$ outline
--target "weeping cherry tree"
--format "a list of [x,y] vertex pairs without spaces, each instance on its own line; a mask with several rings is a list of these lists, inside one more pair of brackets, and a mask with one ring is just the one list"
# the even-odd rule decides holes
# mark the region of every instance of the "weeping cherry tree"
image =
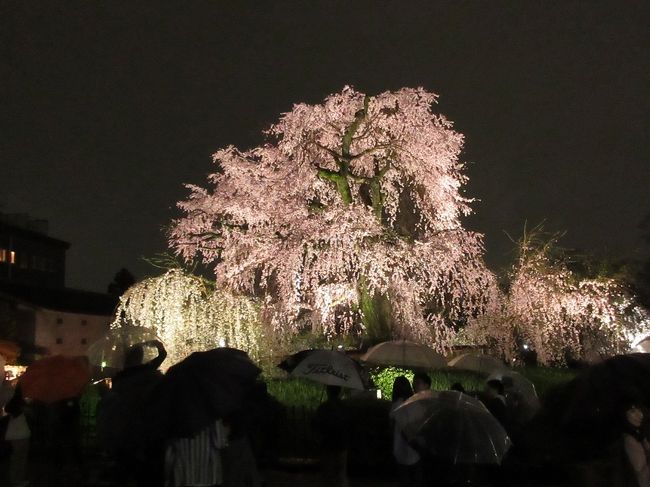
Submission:
[[253,358],[260,359],[260,347],[263,337],[262,328],[259,321],[259,310],[257,305],[249,299],[216,289],[202,279],[177,269],[172,269],[157,277],[146,279],[130,287],[121,297],[116,313],[116,318],[110,328],[116,328],[127,325],[152,329],[165,345],[168,355],[165,365],[167,367],[180,361],[194,351],[208,350],[220,346],[228,346],[244,350]]
[[467,333],[478,343],[488,344],[507,357],[512,358],[523,344],[537,353],[538,361],[545,365],[559,365],[565,363],[567,358],[591,360],[629,351],[636,338],[648,332],[650,320],[645,310],[637,304],[635,298],[624,284],[614,279],[605,277],[591,278],[582,278],[570,270],[565,260],[557,256],[553,248],[556,242],[552,239],[541,244],[535,235],[520,241],[519,256],[509,275],[509,290],[501,299],[495,313],[486,314],[471,324]]
[[187,261],[198,259],[214,269],[218,286],[261,299],[263,318],[279,333],[289,336],[308,328],[329,337],[342,334],[370,332],[372,315],[384,314],[392,336],[417,339],[443,351],[452,343],[455,325],[481,314],[489,303],[495,280],[482,261],[482,236],[464,229],[460,219],[470,213],[470,200],[461,193],[467,178],[459,158],[464,137],[452,129],[452,122],[431,110],[437,96],[422,89],[405,89],[369,97],[348,87],[317,105],[297,104],[266,131],[268,143],[245,151],[229,146],[214,153],[215,172],[209,176],[207,189],[189,184],[190,197],[178,204],[185,216],[173,222],[169,244]]

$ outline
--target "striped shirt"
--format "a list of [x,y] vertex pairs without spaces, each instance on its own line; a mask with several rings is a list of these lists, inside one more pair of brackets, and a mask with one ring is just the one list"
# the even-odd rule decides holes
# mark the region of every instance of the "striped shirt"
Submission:
[[219,420],[193,437],[176,439],[172,440],[167,447],[166,458],[166,487],[203,487],[219,485],[223,482],[223,470],[220,450],[227,446],[226,434],[222,422]]

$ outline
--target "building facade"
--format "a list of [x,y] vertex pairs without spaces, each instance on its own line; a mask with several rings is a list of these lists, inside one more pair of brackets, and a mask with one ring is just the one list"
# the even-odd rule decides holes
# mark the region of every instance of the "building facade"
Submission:
[[0,214],[0,339],[14,341],[22,350],[20,362],[27,363],[47,355],[61,355],[74,356],[86,354],[88,346],[108,331],[118,299],[111,295],[65,288],[65,274],[66,254],[70,243],[48,236],[47,221],[33,219],[24,214]]
[[35,288],[27,286],[0,284],[0,329],[3,333],[3,338],[16,342],[22,349],[21,358],[23,362],[30,362],[41,357],[51,355],[61,355],[72,356],[85,355],[90,344],[102,337],[108,331],[118,299],[108,295],[68,289]]
[[47,221],[32,219],[23,214],[0,214],[0,282],[23,284],[42,287],[61,288],[65,287],[65,275],[66,253],[70,243],[51,237],[47,234],[48,226]]

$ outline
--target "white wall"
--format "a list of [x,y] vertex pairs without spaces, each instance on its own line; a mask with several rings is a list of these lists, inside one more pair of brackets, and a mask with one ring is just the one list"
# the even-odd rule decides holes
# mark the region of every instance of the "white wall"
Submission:
[[98,339],[108,331],[112,316],[82,314],[56,311],[45,309],[36,309],[35,314],[35,345],[48,349],[50,355],[63,355],[72,356],[85,355],[89,345]]

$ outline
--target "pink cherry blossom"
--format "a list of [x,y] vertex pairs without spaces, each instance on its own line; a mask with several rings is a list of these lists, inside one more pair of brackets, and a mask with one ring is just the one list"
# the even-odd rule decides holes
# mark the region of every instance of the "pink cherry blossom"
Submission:
[[437,96],[420,88],[386,92],[371,98],[348,87],[317,105],[297,104],[266,131],[268,143],[247,151],[228,146],[214,153],[215,172],[209,175],[207,189],[189,184],[190,196],[178,205],[185,215],[172,223],[169,245],[187,261],[198,259],[214,269],[218,287],[260,298],[263,315],[274,331],[289,336],[308,328],[330,337],[342,333],[364,333],[364,317],[359,304],[361,294],[380,295],[389,300],[393,335],[421,340],[442,351],[450,346],[454,338],[453,322],[479,317],[498,297],[494,275],[484,266],[482,236],[464,228],[460,218],[470,213],[470,200],[461,192],[467,179],[459,158],[464,138],[445,117],[431,111]]
[[563,261],[550,258],[546,248],[534,248],[522,246],[520,255],[511,272],[508,294],[501,297],[501,304],[469,325],[467,333],[476,342],[489,345],[509,358],[513,357],[519,345],[525,344],[536,352],[539,362],[546,365],[564,363],[567,357],[590,360],[630,351],[634,337],[650,329],[650,316],[636,303],[632,293],[621,283],[612,278],[584,279],[569,270]]

